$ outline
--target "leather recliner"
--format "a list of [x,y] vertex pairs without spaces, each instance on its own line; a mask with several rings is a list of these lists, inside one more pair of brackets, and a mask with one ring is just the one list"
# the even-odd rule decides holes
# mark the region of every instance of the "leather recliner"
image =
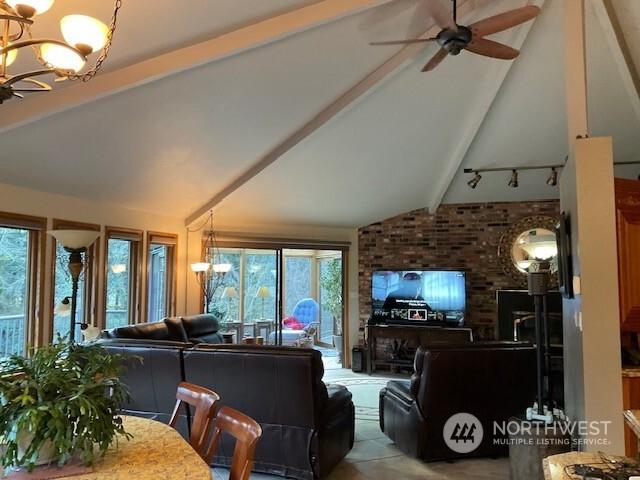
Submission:
[[[528,344],[490,342],[453,346],[420,347],[416,353],[414,364],[415,371],[410,381],[390,381],[380,393],[380,428],[406,454],[426,461],[445,460],[478,456],[499,456],[508,454],[507,443],[493,442],[494,422],[508,421],[512,416],[523,415],[535,399],[536,377],[535,348]],[[474,451],[464,454],[453,451],[446,444],[443,433],[445,424],[450,417],[458,413],[470,413],[479,419],[484,433],[482,441]]]
[[[143,358],[142,363],[131,360],[123,374],[123,381],[132,391],[132,400],[126,407],[126,413],[168,422],[174,403],[177,386],[180,381],[187,381],[210,388],[221,396],[221,404],[230,406],[249,415],[262,425],[263,434],[256,451],[254,471],[304,480],[325,478],[350,450],[354,444],[355,411],[350,392],[344,387],[336,385],[325,385],[322,380],[324,370],[320,353],[316,350],[287,347],[244,345],[210,345],[116,338],[99,340],[110,352],[136,355]],[[233,445],[224,439],[212,464],[229,466],[233,453]],[[186,436],[185,428],[180,430]]]

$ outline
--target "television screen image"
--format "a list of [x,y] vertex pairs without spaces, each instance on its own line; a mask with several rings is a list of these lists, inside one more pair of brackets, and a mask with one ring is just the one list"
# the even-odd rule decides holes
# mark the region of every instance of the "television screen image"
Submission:
[[374,316],[381,316],[413,321],[442,321],[462,325],[466,303],[465,273],[460,271],[410,270],[374,271],[372,279],[372,306]]

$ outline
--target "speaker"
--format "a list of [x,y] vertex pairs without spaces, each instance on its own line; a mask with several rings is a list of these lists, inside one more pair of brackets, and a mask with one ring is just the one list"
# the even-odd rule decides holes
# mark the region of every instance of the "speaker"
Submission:
[[356,373],[360,373],[364,371],[365,367],[365,357],[364,352],[362,348],[356,346],[352,350],[352,355],[351,359],[352,363],[352,371]]

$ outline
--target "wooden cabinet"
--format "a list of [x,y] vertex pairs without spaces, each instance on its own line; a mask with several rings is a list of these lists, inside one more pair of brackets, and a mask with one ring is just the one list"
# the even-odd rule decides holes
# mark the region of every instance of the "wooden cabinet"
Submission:
[[640,332],[640,181],[621,179],[615,179],[616,212],[617,222],[617,238],[619,273],[620,319],[622,332]]
[[[640,369],[636,368],[623,369],[622,375],[623,393],[623,410],[635,410],[640,409]],[[625,456],[633,458],[637,458],[638,452],[638,441],[635,435],[629,427],[625,424],[624,432],[625,440]]]

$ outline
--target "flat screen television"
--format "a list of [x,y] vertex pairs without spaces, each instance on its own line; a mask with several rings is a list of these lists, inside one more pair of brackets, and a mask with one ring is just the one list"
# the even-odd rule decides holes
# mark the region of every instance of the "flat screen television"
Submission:
[[466,290],[465,273],[461,271],[423,270],[380,270],[374,272],[372,278],[372,304],[373,316],[378,319],[399,320],[421,322],[436,322],[460,325],[464,325],[464,316],[466,305]]

